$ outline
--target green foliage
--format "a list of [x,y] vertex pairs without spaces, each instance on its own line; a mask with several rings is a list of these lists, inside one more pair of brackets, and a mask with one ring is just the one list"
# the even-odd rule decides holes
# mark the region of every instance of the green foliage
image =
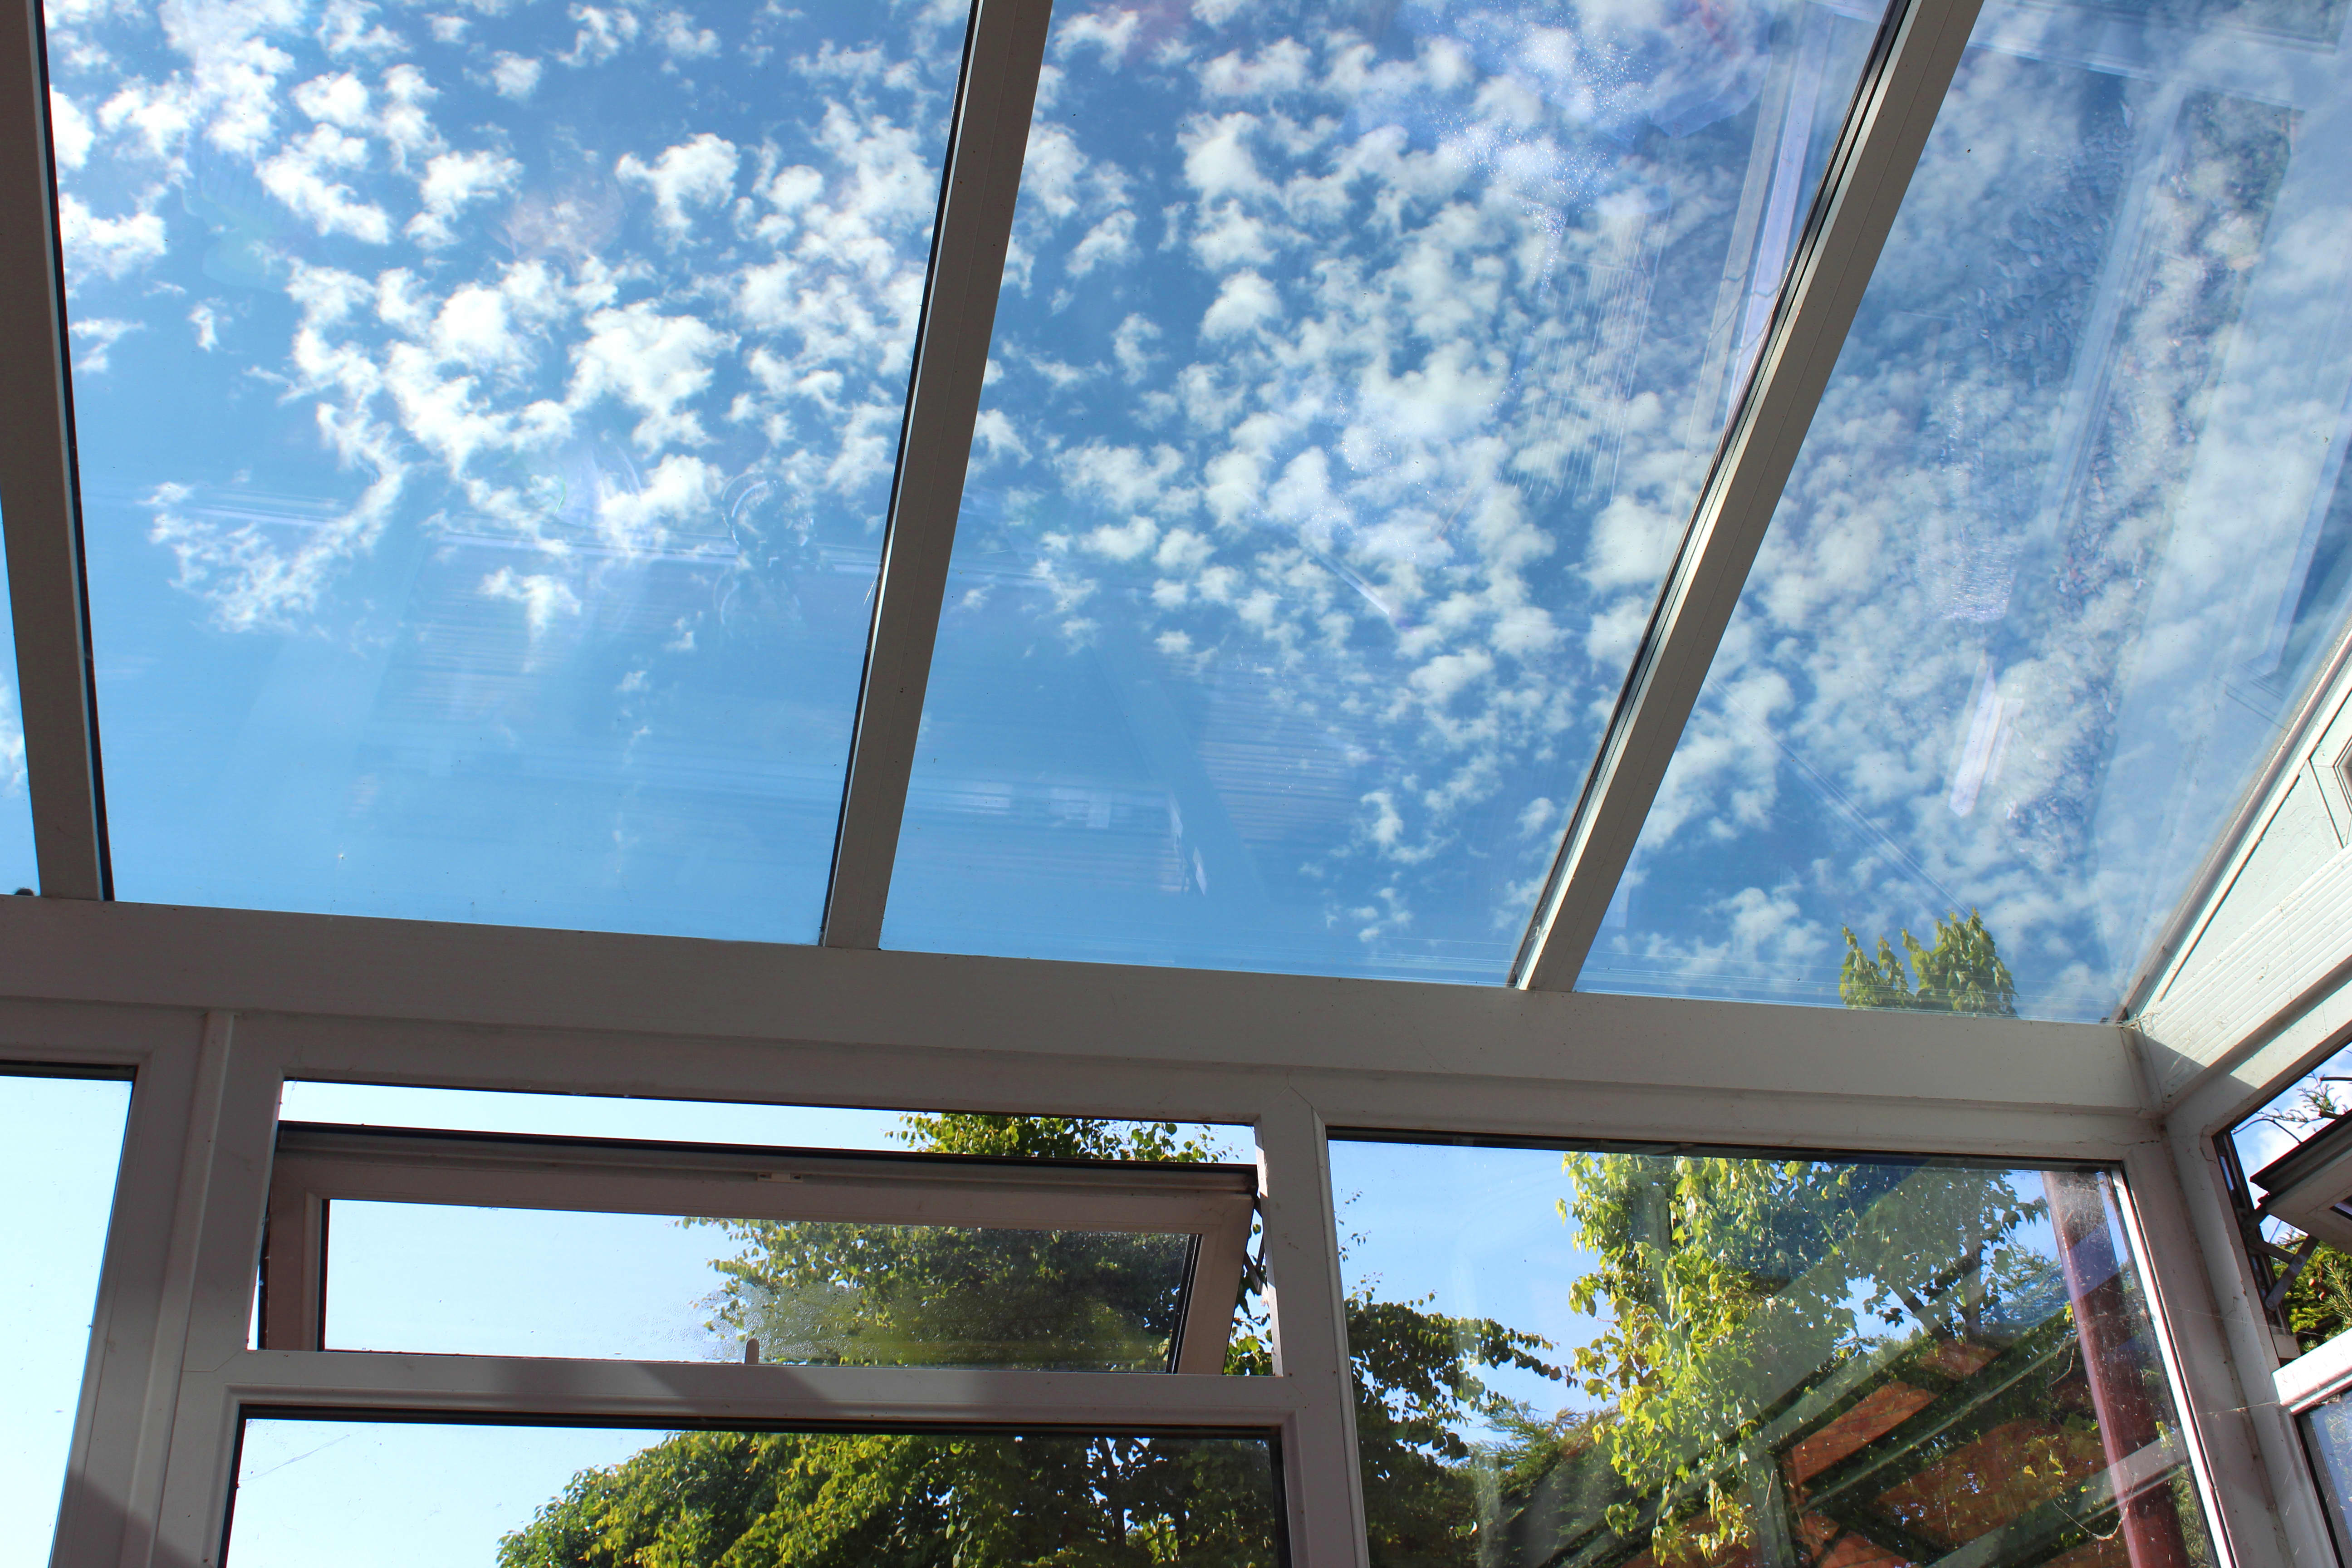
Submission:
[[1779,1398],[1815,1372],[1863,1356],[1886,1356],[1938,1336],[1972,1340],[2012,1299],[2050,1290],[2048,1260],[2008,1241],[2044,1204],[2020,1200],[2001,1173],[1797,1159],[1776,1161],[1704,1155],[1570,1154],[1564,1163],[1573,1189],[1559,1209],[1600,1265],[1571,1286],[1570,1305],[1603,1319],[1602,1331],[1573,1355],[1591,1398],[1612,1403],[1591,1426],[1595,1442],[1624,1486],[1605,1510],[1608,1528],[1623,1536],[1648,1529],[1661,1560],[1692,1552],[1709,1556],[1754,1540],[1758,1519],[1747,1479],[1768,1461],[1752,1452]]
[[2316,1248],[2286,1292],[2281,1306],[2289,1329],[2306,1350],[2314,1349],[2352,1328],[2352,1256],[2323,1244]]
[[[752,1568],[877,1564],[896,1568],[1119,1568],[1150,1563],[1271,1564],[1276,1538],[1268,1447],[1227,1439],[693,1432],[677,1434],[611,1468],[585,1471],[500,1549],[500,1568]],[[739,1252],[726,1261],[717,1323],[800,1361],[969,1363],[981,1350],[998,1364],[1068,1364],[1074,1345],[1123,1364],[1164,1364],[1173,1304],[1158,1238],[786,1223],[723,1224]],[[1535,1428],[1531,1418],[1483,1386],[1477,1368],[1510,1365],[1547,1372],[1541,1341],[1486,1320],[1455,1319],[1360,1295],[1346,1303],[1374,1557],[1383,1567],[1463,1563],[1475,1547],[1479,1479],[1459,1431],[1474,1421]],[[902,1139],[924,1152],[1041,1158],[1207,1160],[1213,1151],[1173,1123],[1128,1125],[1067,1119],[946,1115],[907,1118]],[[1225,1369],[1235,1375],[1272,1373],[1269,1324],[1255,1298],[1239,1303]]]
[[1996,942],[1976,910],[1963,920],[1957,910],[1936,921],[1934,943],[1923,944],[1906,929],[1900,933],[1908,963],[1884,936],[1877,942],[1875,957],[1865,952],[1852,929],[1842,930],[1848,947],[1840,979],[1840,998],[1849,1007],[2015,1016],[2014,978],[1998,955]]

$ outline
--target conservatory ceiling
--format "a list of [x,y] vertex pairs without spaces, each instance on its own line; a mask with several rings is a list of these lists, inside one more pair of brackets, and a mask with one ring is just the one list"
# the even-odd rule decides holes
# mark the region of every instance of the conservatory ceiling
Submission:
[[[1852,0],[1585,5],[1085,0],[702,8],[51,0],[45,36],[71,387],[66,441],[12,437],[5,474],[32,813],[0,841],[46,892],[133,900],[1017,956],[1837,1005],[1847,929],[1866,943],[1978,910],[2032,1017],[2111,1017],[2341,640],[2352,595],[2351,106],[2341,0],[2183,0],[2121,7],[1986,0],[1967,45]],[[59,405],[49,356],[16,353],[11,406]],[[49,261],[20,234],[9,288]]]

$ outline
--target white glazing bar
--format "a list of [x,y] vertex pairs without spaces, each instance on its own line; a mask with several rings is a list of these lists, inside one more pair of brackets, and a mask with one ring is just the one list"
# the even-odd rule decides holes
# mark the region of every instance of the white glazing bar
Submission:
[[878,946],[990,343],[1050,13],[1049,0],[975,0],[933,247],[823,931],[824,945],[860,950]]
[[2178,1177],[2184,1212],[2218,1309],[2218,1321],[2204,1325],[2231,1363],[2245,1429],[2234,1436],[2258,1473],[2258,1490],[2228,1498],[2227,1539],[2232,1559],[2250,1566],[2285,1560],[2299,1564],[2333,1563],[2334,1550],[2292,1418],[2278,1404],[2270,1375],[2276,1360],[2210,1140],[2184,1128],[2169,1134],[2166,1148]]
[[115,1189],[91,1335],[51,1560],[56,1568],[116,1561],[121,1546],[158,1342],[163,1287],[173,1238],[184,1139],[197,1078],[198,1043],[194,1027],[138,1062]]
[[1369,1559],[1355,1425],[1354,1396],[1324,1121],[1309,1103],[1293,1095],[1272,1103],[1256,1123],[1261,1174],[1262,1254],[1267,1273],[1276,1372],[1298,1385],[1297,1414],[1286,1435],[1283,1458],[1292,1568],[1366,1568]]
[[1776,310],[1755,374],[1727,434],[1640,647],[1515,967],[1514,984],[1534,990],[1572,990],[1706,678],[1974,24],[1979,0],[1913,0],[1891,18],[1859,89]]
[[65,313],[49,134],[46,62],[38,0],[21,0],[0,24],[0,520],[4,520],[26,750],[41,894],[86,900],[110,897],[89,648],[72,433]]

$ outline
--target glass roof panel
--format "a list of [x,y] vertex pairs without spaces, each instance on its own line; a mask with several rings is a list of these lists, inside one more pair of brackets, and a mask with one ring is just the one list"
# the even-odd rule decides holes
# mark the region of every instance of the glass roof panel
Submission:
[[1289,3],[1065,6],[1055,16],[885,932],[886,945],[1003,954],[1499,982],[1750,353],[1875,26],[1875,11],[1795,0],[1653,0],[1608,5]]
[[1837,1005],[1849,928],[1868,953],[1907,929],[1932,951],[1937,921],[1979,912],[2028,1016],[2090,1019],[2110,1015],[2343,625],[2352,580],[2352,107],[2343,0],[2192,0],[2124,8],[1996,0],[1986,6],[1708,681],[1580,983],[1584,988]]
[[816,934],[960,51],[961,7],[819,1],[796,7],[469,6],[75,4],[48,7],[93,619],[117,887],[130,899],[807,941]]

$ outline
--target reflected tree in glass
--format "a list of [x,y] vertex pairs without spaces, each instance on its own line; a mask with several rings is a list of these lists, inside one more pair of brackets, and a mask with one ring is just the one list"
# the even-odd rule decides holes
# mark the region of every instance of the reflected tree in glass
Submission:
[[[657,1562],[667,1564],[883,1563],[981,1568],[1027,1563],[1274,1563],[1272,1459],[1265,1444],[1194,1438],[1050,1436],[1000,1440],[893,1434],[681,1433],[614,1468],[585,1471],[500,1549],[504,1568]],[[726,1222],[741,1249],[728,1260],[717,1325],[761,1342],[761,1357],[870,1364],[952,1362],[985,1342],[996,1365],[1116,1364],[1118,1354],[1164,1366],[1175,1320],[1172,1295],[1150,1289],[1155,1237],[1041,1232],[993,1233],[1019,1256],[976,1251],[970,1233],[933,1228]],[[1481,1369],[1510,1365],[1552,1376],[1545,1342],[1487,1319],[1450,1316],[1360,1292],[1347,1300],[1360,1448],[1379,1484],[1367,1487],[1367,1521],[1381,1561],[1454,1562],[1477,1541],[1482,1480],[1464,1429],[1524,1416],[1480,1379]],[[928,1152],[1038,1158],[1208,1160],[1213,1152],[1176,1126],[980,1115],[908,1117],[905,1140]],[[1244,1295],[1227,1349],[1228,1374],[1272,1374],[1270,1323],[1255,1294]]]

